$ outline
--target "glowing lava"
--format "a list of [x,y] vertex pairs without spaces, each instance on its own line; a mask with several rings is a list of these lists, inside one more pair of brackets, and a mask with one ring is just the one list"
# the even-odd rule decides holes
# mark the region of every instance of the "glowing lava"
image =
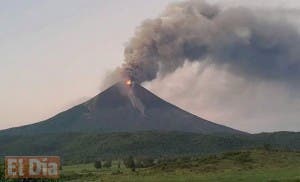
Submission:
[[130,80],[126,80],[125,84],[129,86],[131,86],[132,85],[132,81]]

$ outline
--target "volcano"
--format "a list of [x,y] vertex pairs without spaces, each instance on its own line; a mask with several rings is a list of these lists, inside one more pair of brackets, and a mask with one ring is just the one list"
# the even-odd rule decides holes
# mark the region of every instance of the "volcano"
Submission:
[[116,132],[156,131],[178,131],[199,133],[208,134],[215,134],[219,133],[230,134],[242,134],[243,132],[221,125],[208,121],[185,111],[165,101],[138,84],[131,84],[130,86],[123,82],[119,82],[109,88],[93,98],[86,102],[78,105],[47,120],[33,124],[5,130],[1,131],[0,134],[19,135],[41,134],[52,133],[58,133],[79,132],[83,133],[88,132],[97,132],[101,133]]

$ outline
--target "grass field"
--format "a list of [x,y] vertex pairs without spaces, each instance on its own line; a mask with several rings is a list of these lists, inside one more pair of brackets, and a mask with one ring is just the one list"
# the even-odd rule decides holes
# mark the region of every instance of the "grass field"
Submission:
[[300,181],[300,153],[298,152],[270,151],[260,150],[250,150],[252,151],[233,152],[205,157],[178,158],[162,162],[150,168],[140,168],[133,172],[122,164],[119,170],[115,160],[111,168],[95,169],[93,164],[87,164],[68,166],[64,166],[62,171],[63,181],[97,181],[150,182],[155,181],[168,182],[179,181],[177,182],[194,181],[207,181],[230,182],[239,181],[254,182],[267,181],[271,182],[282,181],[293,182]]

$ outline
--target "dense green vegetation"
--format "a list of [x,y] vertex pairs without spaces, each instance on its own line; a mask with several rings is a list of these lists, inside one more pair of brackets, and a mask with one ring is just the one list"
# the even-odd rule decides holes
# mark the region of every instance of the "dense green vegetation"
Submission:
[[[60,180],[34,180],[34,182],[59,181],[63,182],[68,181],[72,182],[91,181],[100,181],[141,182],[145,181],[150,182],[162,182],[169,181],[176,182],[195,181],[238,182],[242,181],[249,182],[255,181],[264,182],[277,182],[281,181],[296,182],[300,181],[300,152],[294,151],[295,152],[280,150],[268,149],[257,149],[236,151],[221,153],[216,155],[200,156],[167,157],[153,158],[146,158],[140,159],[137,157],[131,157],[133,161],[128,158],[112,161],[111,166],[96,168],[94,163],[71,165],[63,166]],[[0,181],[11,182],[15,180],[5,180],[3,174],[4,169],[0,167]],[[151,165],[147,166],[137,166],[141,162],[151,161]],[[136,166],[135,170],[132,170],[132,165]]]
[[136,181],[140,182],[147,181],[161,182],[170,181],[174,182],[195,181],[201,181],[236,182],[245,181],[254,182],[252,181],[269,182],[286,181],[295,182],[300,181],[300,152],[290,152],[274,150],[252,150],[248,151],[244,151],[228,152],[216,155],[212,155],[204,157],[202,156],[167,158],[156,160],[156,165],[146,168],[138,168],[134,171],[127,169],[123,163],[119,169],[117,166],[117,161],[114,161],[111,168],[95,169],[93,164],[85,164],[68,166],[64,166],[62,173],[63,174],[62,179],[65,181],[117,181],[132,182]]
[[135,133],[121,133],[99,134],[82,134],[76,133],[54,134],[30,136],[0,136],[0,156],[11,155],[58,155],[62,157],[64,164],[86,163],[93,162],[98,158],[105,160],[123,158],[131,155],[136,156],[147,156],[151,157],[170,156],[201,155],[215,154],[223,152],[242,149],[262,147],[267,144],[273,148],[293,150],[300,150],[300,133],[294,133],[284,132],[268,134],[248,135],[208,135],[192,133],[174,132],[139,132]]

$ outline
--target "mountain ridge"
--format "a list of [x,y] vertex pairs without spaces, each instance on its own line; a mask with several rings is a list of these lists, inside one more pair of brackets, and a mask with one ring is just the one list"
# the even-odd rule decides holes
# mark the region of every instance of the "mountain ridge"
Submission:
[[93,98],[85,102],[60,113],[46,120],[36,123],[19,127],[12,128],[0,131],[0,134],[32,134],[53,133],[76,132],[98,132],[102,133],[115,132],[155,131],[176,131],[191,132],[207,134],[217,133],[232,134],[246,134],[244,132],[211,122],[190,113],[162,99],[143,87],[137,84],[127,85],[122,82],[118,82]]

